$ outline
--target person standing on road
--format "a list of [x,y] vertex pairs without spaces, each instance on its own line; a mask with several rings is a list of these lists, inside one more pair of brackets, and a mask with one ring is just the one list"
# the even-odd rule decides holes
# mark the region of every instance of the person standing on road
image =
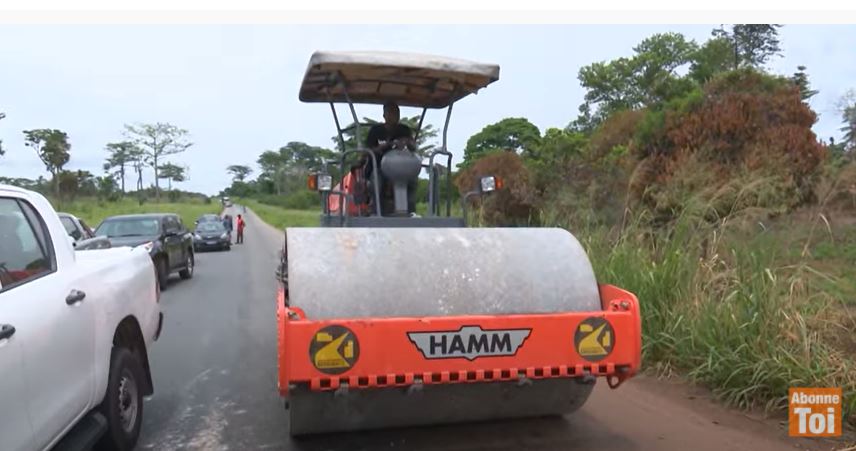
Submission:
[[223,216],[223,224],[224,228],[228,231],[230,242],[231,238],[233,229],[233,223],[231,215],[227,214]]
[[243,244],[243,236],[245,224],[245,222],[241,214],[237,214],[237,243],[239,244]]

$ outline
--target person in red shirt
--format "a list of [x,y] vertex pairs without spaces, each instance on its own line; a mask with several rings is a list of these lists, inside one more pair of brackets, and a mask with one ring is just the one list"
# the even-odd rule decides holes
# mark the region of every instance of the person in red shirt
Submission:
[[237,214],[237,239],[236,243],[241,244],[243,243],[243,234],[245,226],[245,222],[241,214]]

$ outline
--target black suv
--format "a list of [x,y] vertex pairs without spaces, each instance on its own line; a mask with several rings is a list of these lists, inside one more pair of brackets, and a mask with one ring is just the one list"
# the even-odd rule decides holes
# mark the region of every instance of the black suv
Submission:
[[123,215],[106,218],[95,231],[95,236],[106,236],[110,241],[112,247],[127,246],[136,246],[151,242],[150,254],[157,269],[159,284],[162,290],[167,289],[167,281],[170,274],[177,271],[182,279],[190,279],[193,275],[195,263],[193,249],[193,236],[186,228],[177,214],[147,214]]

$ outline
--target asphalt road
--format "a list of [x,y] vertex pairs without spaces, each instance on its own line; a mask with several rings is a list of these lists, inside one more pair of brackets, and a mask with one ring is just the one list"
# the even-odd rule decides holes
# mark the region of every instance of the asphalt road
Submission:
[[639,377],[613,391],[600,382],[588,402],[578,413],[565,417],[332,435],[293,442],[288,435],[288,416],[276,389],[275,265],[283,235],[249,213],[245,245],[235,245],[230,252],[199,253],[194,278],[184,282],[174,275],[161,301],[166,316],[163,335],[150,352],[156,394],[144,404],[144,423],[138,449],[250,450],[257,449],[317,450],[359,449],[474,450],[488,449],[507,450],[541,449],[548,450],[731,450],[836,449],[826,443],[789,439],[780,421],[759,418],[729,410],[711,402],[703,391],[680,384]]

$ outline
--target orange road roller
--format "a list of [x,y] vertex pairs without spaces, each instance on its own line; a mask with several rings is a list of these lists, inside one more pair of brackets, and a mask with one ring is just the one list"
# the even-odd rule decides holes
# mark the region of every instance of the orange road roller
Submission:
[[[599,377],[614,389],[638,372],[641,355],[641,326],[639,302],[633,294],[612,285],[598,283],[584,249],[572,234],[561,228],[510,228],[466,227],[467,199],[487,195],[501,187],[501,180],[489,175],[475,181],[473,191],[462,195],[463,215],[452,216],[451,197],[452,154],[445,147],[452,104],[499,79],[499,66],[436,56],[385,52],[316,52],[311,58],[300,91],[301,101],[330,103],[340,142],[338,161],[326,162],[307,182],[321,197],[320,227],[287,228],[277,274],[278,386],[289,410],[291,435],[568,414],[584,405]],[[370,130],[368,134],[387,139],[346,142],[335,105],[348,104],[353,121],[353,136],[367,136],[353,104],[377,104],[423,108],[419,126],[408,134]],[[441,147],[424,152],[416,144],[427,109],[447,109]],[[414,188],[419,177],[428,175],[427,199],[416,199]],[[428,201],[424,213],[417,213],[416,205]]]

